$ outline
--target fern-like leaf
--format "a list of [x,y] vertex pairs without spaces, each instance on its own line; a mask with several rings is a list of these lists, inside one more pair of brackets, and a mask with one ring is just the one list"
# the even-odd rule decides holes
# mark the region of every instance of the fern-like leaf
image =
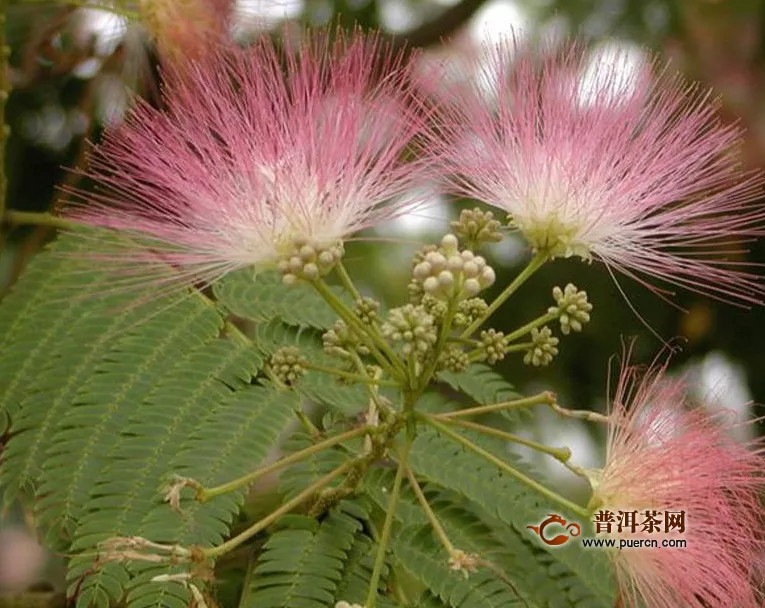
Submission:
[[[290,325],[327,329],[339,318],[326,302],[311,286],[304,283],[288,286],[283,284],[279,273],[275,271],[263,271],[255,275],[248,269],[230,274],[215,285],[214,291],[217,299],[230,311],[240,317],[259,323],[266,323],[276,319]],[[341,289],[333,288],[336,294],[350,306],[354,303]]]
[[[514,545],[530,534],[525,526],[538,523],[545,514],[553,512],[562,514],[568,519],[576,521],[577,517],[565,511],[476,455],[435,432],[423,432],[417,437],[410,454],[410,465],[419,476],[450,490],[482,507],[490,517],[507,526],[511,526],[517,535],[503,537],[507,545]],[[576,576],[589,591],[589,595],[607,602],[613,599],[613,588],[608,564],[605,556],[598,552],[585,550],[575,543],[571,543],[545,551],[538,557],[548,565],[554,562]],[[502,456],[514,467],[530,476],[529,468],[516,456],[506,452]],[[466,434],[473,442],[481,442],[481,438]],[[580,522],[584,531],[589,526],[588,522]]]
[[276,532],[270,537],[256,563],[243,606],[255,608],[323,608],[334,606],[336,589],[342,575],[356,536],[362,529],[361,522],[335,507],[320,524],[308,518],[305,527],[292,527]]
[[[253,470],[275,444],[300,404],[298,394],[251,384],[262,361],[261,352],[239,336],[227,337],[220,309],[198,294],[182,294],[174,300],[150,298],[143,292],[94,294],[109,281],[101,269],[82,260],[87,240],[65,235],[36,258],[0,308],[0,319],[11,330],[2,336],[4,348],[0,357],[0,403],[11,424],[11,434],[0,465],[6,497],[17,497],[22,490],[34,495],[38,520],[59,542],[55,545],[75,555],[69,567],[70,595],[77,595],[78,606],[106,606],[126,598],[131,607],[187,606],[191,597],[183,584],[150,582],[154,576],[173,569],[98,562],[97,543],[114,536],[143,536],[160,543],[211,546],[225,538],[243,500],[243,490],[200,504],[185,501],[183,518],[162,501],[162,485],[172,473],[191,477],[209,487]],[[140,310],[131,303],[145,296],[146,303]]]
[[[475,363],[463,372],[457,373],[447,370],[442,371],[438,375],[439,380],[446,383],[455,390],[466,395],[479,404],[492,404],[517,399],[521,397],[515,390],[513,386],[498,373],[488,366],[481,363]],[[510,410],[501,412],[503,416],[513,421],[518,421],[518,410]]]

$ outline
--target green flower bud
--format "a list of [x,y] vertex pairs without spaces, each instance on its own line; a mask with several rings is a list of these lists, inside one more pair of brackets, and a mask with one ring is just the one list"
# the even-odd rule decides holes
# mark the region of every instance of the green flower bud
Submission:
[[291,346],[280,348],[272,354],[269,363],[271,369],[276,377],[283,383],[289,386],[294,385],[305,372],[305,367],[308,363],[307,359],[301,355],[300,351],[297,347]]
[[415,306],[410,304],[389,311],[387,321],[380,327],[383,336],[394,342],[402,342],[401,349],[405,356],[412,354],[422,357],[430,350],[437,339],[437,332],[433,316],[428,313],[422,306]]
[[504,359],[507,352],[507,345],[504,334],[493,329],[489,329],[481,332],[480,336],[481,346],[480,344],[481,355],[481,359],[492,365]]
[[470,361],[468,354],[463,351],[460,347],[454,345],[450,345],[440,355],[438,363],[438,369],[445,369],[457,373],[463,372],[468,368]]
[[356,301],[354,311],[363,323],[370,325],[374,323],[378,317],[380,307],[380,303],[371,298],[367,297],[363,297]]
[[451,226],[457,237],[465,242],[470,247],[477,247],[485,243],[494,243],[502,241],[502,224],[496,219],[491,211],[484,212],[479,208],[475,208],[471,210],[462,210],[459,219],[451,222]]
[[285,248],[281,257],[277,262],[277,268],[282,275],[284,284],[292,285],[300,278],[310,281],[315,280],[329,273],[342,258],[344,254],[343,244],[339,242],[326,244],[318,242],[303,236],[295,236]]
[[458,304],[453,322],[456,327],[466,327],[485,314],[488,309],[488,305],[482,298],[470,298],[462,301]]
[[525,355],[523,360],[525,364],[537,367],[549,365],[552,360],[559,352],[557,346],[559,342],[558,338],[553,336],[549,327],[545,326],[540,330],[536,328],[531,330],[532,345]]
[[568,335],[571,331],[578,332],[582,330],[584,324],[590,322],[590,316],[593,306],[588,300],[586,292],[569,283],[563,291],[557,286],[553,289],[552,293],[557,305],[548,309],[548,312],[559,315],[561,330],[564,335]]

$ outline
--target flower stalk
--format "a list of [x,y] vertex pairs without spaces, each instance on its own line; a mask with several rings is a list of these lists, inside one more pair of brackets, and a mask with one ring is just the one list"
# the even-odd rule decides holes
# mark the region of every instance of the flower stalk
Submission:
[[586,520],[591,514],[584,508],[563,497],[511,466],[507,463],[453,430],[438,420],[435,416],[419,413],[418,417],[438,431],[484,459],[523,484],[561,506],[575,513]]
[[375,608],[379,583],[385,561],[385,557],[390,539],[397,506],[399,501],[402,483],[407,467],[407,461],[412,442],[410,438],[399,453],[399,462],[386,511],[386,515],[378,544],[378,548],[369,585],[365,608]]
[[486,414],[506,410],[524,408],[542,404],[551,405],[555,402],[555,394],[549,391],[546,391],[532,396],[498,403],[459,410],[432,416],[437,419],[450,419],[469,416]]
[[386,342],[361,321],[329,287],[323,280],[311,281],[312,286],[347,324],[357,330],[365,339],[366,344],[377,361],[392,377],[402,377],[406,375],[406,371],[400,359]]
[[200,487],[196,489],[196,501],[204,503],[216,497],[250,485],[262,477],[286,467],[297,463],[321,451],[363,435],[375,429],[363,426],[319,442],[263,467],[229,482],[210,488]]
[[309,362],[304,365],[306,370],[311,370],[323,373],[354,382],[376,386],[382,386],[397,387],[400,385],[396,381],[373,378],[366,375],[356,374],[339,369],[326,366],[319,364]]
[[534,450],[551,456],[562,463],[566,463],[571,457],[571,450],[567,447],[558,447],[550,446],[504,431],[476,423],[452,418],[443,418],[447,423],[467,429],[473,430],[527,447]]
[[406,472],[407,478],[412,489],[424,513],[441,544],[450,556],[454,553],[455,548],[449,539],[443,527],[438,520],[422,490],[411,468],[407,467]]
[[204,557],[210,559],[215,559],[235,549],[254,536],[275,522],[281,517],[300,505],[341,476],[349,471],[358,464],[358,460],[349,460],[306,488],[293,498],[285,503],[267,516],[256,522],[244,531],[218,546],[201,550]]
[[489,306],[485,313],[466,328],[460,335],[461,338],[468,338],[474,333],[492,316],[494,312],[512,296],[549,258],[548,254],[544,252],[537,252],[532,258],[527,265],[515,278],[495,299]]

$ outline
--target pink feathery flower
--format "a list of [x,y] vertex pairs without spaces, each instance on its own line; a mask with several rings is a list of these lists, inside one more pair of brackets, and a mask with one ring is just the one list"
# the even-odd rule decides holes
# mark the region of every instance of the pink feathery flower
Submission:
[[75,192],[75,203],[66,210],[67,217],[88,225],[119,230],[119,238],[104,238],[96,255],[120,271],[121,280],[209,283],[241,267],[279,267],[288,282],[298,277],[311,279],[327,272],[342,255],[342,241],[349,235],[403,213],[419,204],[417,188],[428,172],[423,162],[407,159],[409,144],[426,125],[426,116],[412,91],[409,60],[374,35],[323,32],[305,36],[300,42],[283,41],[283,47],[265,36],[246,49],[225,48],[168,74],[162,111],[139,102],[119,127],[107,133],[92,155],[85,177],[96,184],[93,190]]
[[[757,303],[765,291],[758,277],[724,258],[726,254],[740,255],[739,244],[762,234],[765,208],[753,202],[761,196],[761,177],[741,174],[733,149],[741,140],[737,127],[721,124],[709,94],[664,71],[656,76],[653,65],[630,66],[626,55],[615,56],[616,65],[593,64],[587,48],[575,44],[543,54],[531,52],[510,39],[486,49],[465,70],[463,83],[439,90],[442,103],[439,128],[429,142],[436,163],[457,194],[478,199],[507,212],[512,225],[523,234],[534,252],[546,253],[549,258],[577,256],[585,260],[599,259],[612,271],[620,271],[659,293],[660,289],[648,281],[657,279],[726,300]],[[433,78],[423,79],[432,91]]]
[[[628,608],[724,607],[755,608],[763,599],[754,584],[763,549],[763,506],[760,499],[765,468],[762,447],[741,445],[732,438],[729,412],[713,416],[702,409],[689,407],[683,381],[665,376],[666,366],[652,368],[641,377],[637,369],[624,366],[620,375],[610,422],[605,468],[592,475],[593,494],[589,505],[594,511],[595,531],[627,544],[624,549],[610,549],[623,604]],[[635,547],[635,541],[656,541],[657,547]]]

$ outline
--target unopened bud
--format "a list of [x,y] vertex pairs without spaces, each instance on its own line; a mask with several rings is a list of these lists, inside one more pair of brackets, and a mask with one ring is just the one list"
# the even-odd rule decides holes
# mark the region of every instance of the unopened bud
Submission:
[[481,286],[478,280],[474,278],[470,278],[464,281],[463,287],[463,291],[468,297],[472,297],[477,295],[481,290]]
[[481,346],[481,358],[491,365],[504,359],[507,352],[508,345],[506,343],[504,334],[493,329],[489,329],[481,332],[480,336]]
[[463,372],[468,368],[470,361],[468,354],[464,352],[461,348],[451,345],[444,350],[439,357],[438,366],[439,369],[445,369],[457,373]]
[[556,286],[552,293],[557,305],[549,308],[548,312],[559,315],[561,330],[564,335],[568,335],[571,331],[578,332],[582,330],[584,324],[590,322],[590,313],[593,307],[588,301],[586,292],[578,290],[576,286],[570,283],[562,290]]
[[410,304],[390,310],[386,322],[382,324],[381,329],[383,336],[393,341],[403,343],[401,350],[406,357],[412,354],[422,356],[428,352],[437,339],[437,332],[433,317],[421,306],[416,306]]
[[471,210],[462,210],[460,214],[459,220],[451,222],[451,226],[457,236],[465,242],[468,247],[477,247],[485,243],[494,243],[502,240],[501,230],[502,226],[498,220],[494,219],[494,214],[490,211],[483,212],[480,208],[475,208]]
[[558,353],[557,346],[560,340],[553,335],[549,327],[545,326],[539,330],[535,328],[531,332],[532,345],[525,355],[523,360],[526,365],[530,364],[536,367],[547,366]]
[[271,355],[270,362],[270,367],[275,376],[283,383],[289,386],[293,385],[305,372],[305,368],[308,363],[307,359],[302,355],[297,347],[291,346],[280,348]]

